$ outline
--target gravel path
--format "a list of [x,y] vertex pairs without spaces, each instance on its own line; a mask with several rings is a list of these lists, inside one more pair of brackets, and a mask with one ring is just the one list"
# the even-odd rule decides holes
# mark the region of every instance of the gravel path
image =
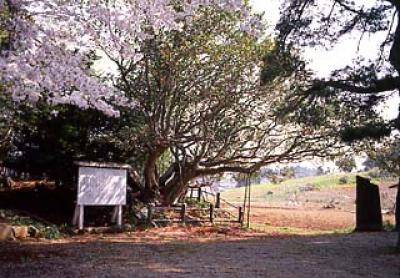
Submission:
[[[137,235],[115,235],[95,238],[75,237],[71,239],[54,242],[0,242],[0,277],[173,277],[388,277],[400,277],[400,254],[394,252],[393,248],[396,238],[396,233],[361,233],[346,235],[293,236],[280,235],[232,236],[226,234],[185,236],[185,232],[177,233],[168,238],[143,238]],[[179,240],[172,240],[175,236]]]

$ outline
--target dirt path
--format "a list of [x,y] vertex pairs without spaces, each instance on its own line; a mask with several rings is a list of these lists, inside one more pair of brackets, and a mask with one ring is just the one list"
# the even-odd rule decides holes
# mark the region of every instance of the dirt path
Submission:
[[396,277],[400,277],[400,255],[395,253],[393,248],[396,238],[396,233],[363,233],[344,235],[299,236],[233,233],[222,230],[214,231],[185,229],[176,231],[161,230],[157,233],[111,235],[106,237],[76,237],[51,243],[43,242],[0,243],[0,277],[181,277]]

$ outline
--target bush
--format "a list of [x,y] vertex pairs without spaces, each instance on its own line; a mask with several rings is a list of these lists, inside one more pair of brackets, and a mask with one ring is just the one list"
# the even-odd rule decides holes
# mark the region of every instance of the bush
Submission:
[[348,184],[349,182],[349,181],[348,177],[344,176],[342,177],[340,177],[339,180],[339,184]]
[[59,230],[56,226],[48,226],[43,229],[40,230],[40,234],[47,239],[56,239],[60,238],[61,234]]

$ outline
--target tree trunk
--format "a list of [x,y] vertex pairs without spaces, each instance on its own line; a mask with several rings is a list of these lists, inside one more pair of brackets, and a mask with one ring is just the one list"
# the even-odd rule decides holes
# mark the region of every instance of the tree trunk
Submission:
[[144,167],[144,189],[142,193],[142,199],[147,201],[151,201],[155,199],[159,196],[159,188],[157,170],[157,162],[162,152],[162,150],[158,150],[150,152],[149,156],[146,161]]
[[396,229],[398,233],[397,248],[400,253],[400,180],[399,178],[399,183],[397,188],[396,203],[395,219],[396,223]]
[[399,178],[399,183],[397,187],[396,201],[395,204],[395,229],[396,231],[400,231],[400,180]]
[[175,180],[175,178],[170,182],[168,184],[163,190],[162,193],[162,202],[167,205],[173,204],[182,194],[186,190],[189,181],[190,180],[178,177]]
[[164,204],[173,204],[186,190],[188,186],[189,181],[195,178],[194,171],[193,171],[189,168],[185,168],[180,172],[179,170],[175,172],[173,177],[165,186],[162,190],[162,200]]

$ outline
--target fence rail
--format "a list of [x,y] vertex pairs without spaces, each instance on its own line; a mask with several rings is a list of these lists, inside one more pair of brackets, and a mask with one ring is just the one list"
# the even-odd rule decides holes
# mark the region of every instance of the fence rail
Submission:
[[[166,222],[171,223],[198,223],[205,222],[216,223],[214,222],[223,223],[243,223],[244,215],[243,207],[235,205],[221,198],[220,193],[215,193],[206,191],[199,187],[197,188],[189,188],[190,192],[186,199],[195,199],[199,202],[203,201],[203,203],[207,204],[207,207],[190,207],[186,202],[179,205],[171,206],[158,206],[148,207],[148,213],[147,218],[149,222],[164,223]],[[164,213],[163,218],[157,217],[157,213]],[[169,213],[169,218],[164,216]]]

